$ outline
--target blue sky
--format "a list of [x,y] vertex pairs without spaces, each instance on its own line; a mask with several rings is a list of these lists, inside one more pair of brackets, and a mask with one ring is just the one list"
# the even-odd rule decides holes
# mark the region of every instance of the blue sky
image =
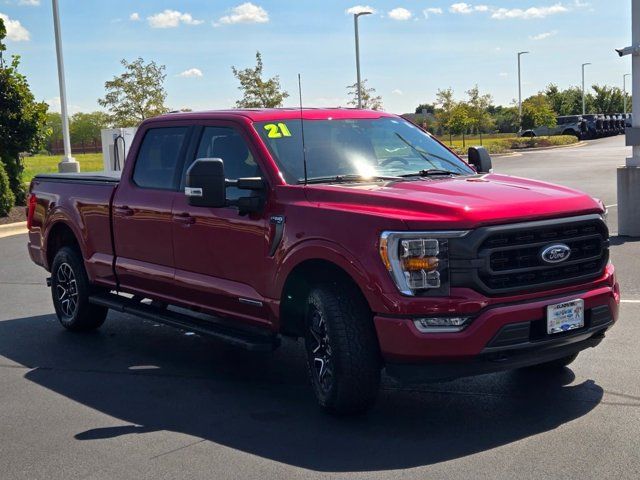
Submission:
[[[622,85],[622,74],[630,72],[630,58],[618,59],[612,48],[630,45],[630,0],[571,0],[479,1],[475,2],[406,0],[358,2],[330,0],[316,1],[234,0],[60,0],[69,103],[71,111],[90,111],[98,108],[96,100],[104,94],[104,82],[120,72],[119,60],[140,57],[166,65],[169,108],[211,109],[232,107],[239,94],[230,66],[253,66],[256,49],[262,52],[267,75],[279,74],[284,88],[291,94],[286,105],[297,104],[297,72],[302,74],[305,103],[310,106],[346,106],[346,86],[355,82],[353,19],[346,11],[358,5],[372,7],[377,13],[360,19],[362,76],[382,95],[386,110],[398,113],[412,111],[418,103],[434,101],[436,89],[452,87],[459,98],[477,82],[482,92],[491,93],[498,104],[509,104],[517,95],[516,51],[529,50],[533,53],[523,58],[523,95],[529,96],[553,82],[563,87],[580,84],[580,64],[591,61],[586,82]],[[47,100],[55,110],[58,90],[50,0],[0,0],[0,14],[9,26],[8,51],[22,55],[22,67],[37,98]]]

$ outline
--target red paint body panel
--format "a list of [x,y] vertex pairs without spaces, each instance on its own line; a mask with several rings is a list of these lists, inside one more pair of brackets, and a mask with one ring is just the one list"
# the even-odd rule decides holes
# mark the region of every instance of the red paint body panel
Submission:
[[[472,230],[479,227],[602,213],[601,205],[585,193],[542,182],[496,174],[460,178],[428,179],[396,183],[321,185],[287,185],[269,151],[253,127],[253,122],[300,119],[299,109],[241,110],[171,114],[144,121],[134,139],[119,183],[69,181],[48,177],[34,179],[30,190],[38,198],[29,235],[29,252],[33,261],[48,269],[47,244],[49,235],[61,222],[69,227],[79,243],[91,282],[227,317],[246,324],[280,331],[280,302],[284,286],[291,272],[307,260],[325,260],[344,270],[360,288],[375,316],[375,324],[384,357],[396,361],[409,361],[476,356],[503,324],[540,318],[544,305],[579,297],[589,306],[609,305],[615,320],[618,312],[617,286],[612,265],[601,278],[587,283],[515,295],[487,296],[467,288],[452,288],[449,297],[409,297],[401,295],[380,259],[378,242],[382,231]],[[190,206],[182,192],[142,189],[131,180],[136,159],[145,132],[153,127],[190,126],[194,129],[211,125],[234,128],[243,136],[268,185],[265,208],[259,213],[241,217],[235,208],[212,209]],[[457,334],[426,335],[418,333],[410,319],[420,315],[463,314],[477,316],[471,326]],[[302,113],[305,120],[393,117],[387,113],[344,109],[306,109]],[[267,255],[276,231],[269,219],[274,215],[286,217],[283,238],[273,256]]]

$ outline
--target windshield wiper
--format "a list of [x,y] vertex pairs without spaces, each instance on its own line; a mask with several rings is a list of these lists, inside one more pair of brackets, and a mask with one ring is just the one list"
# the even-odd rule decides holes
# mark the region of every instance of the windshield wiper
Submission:
[[435,176],[451,175],[458,176],[462,173],[447,170],[439,169],[426,169],[415,173],[403,174],[402,177],[413,177],[418,176],[422,177]]
[[[340,175],[308,178],[306,183],[310,184],[331,183],[363,182],[372,181],[403,181],[404,177],[394,176],[381,176],[377,175],[371,176],[367,176],[355,174],[348,174],[344,175]],[[300,179],[297,184],[305,184],[305,179]]]

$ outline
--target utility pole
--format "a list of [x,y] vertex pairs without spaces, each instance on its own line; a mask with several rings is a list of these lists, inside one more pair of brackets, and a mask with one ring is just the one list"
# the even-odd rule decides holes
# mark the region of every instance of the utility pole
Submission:
[[362,11],[354,14],[354,21],[355,39],[356,59],[357,81],[357,99],[358,109],[362,109],[362,87],[360,67],[359,37],[358,20],[360,16],[372,14],[374,12],[368,11]]
[[583,63],[582,66],[582,114],[585,115],[586,113],[586,102],[585,83],[585,66],[591,65],[591,63]]
[[62,128],[64,149],[64,158],[58,165],[59,172],[67,173],[80,171],[80,164],[72,157],[70,140],[68,111],[67,107],[66,88],[63,56],[60,24],[58,4],[58,0],[52,0],[53,15],[57,62],[61,109]]
[[621,56],[632,55],[632,127],[626,129],[626,145],[634,147],[632,157],[627,158],[625,166],[618,167],[617,173],[618,217],[618,231],[620,236],[640,237],[640,216],[637,211],[640,204],[640,1],[632,0],[632,46],[615,51]]
[[518,52],[517,56],[518,62],[518,96],[519,102],[518,100],[519,112],[519,128],[522,132],[522,92],[521,69],[521,56],[531,52],[525,51],[521,52]]

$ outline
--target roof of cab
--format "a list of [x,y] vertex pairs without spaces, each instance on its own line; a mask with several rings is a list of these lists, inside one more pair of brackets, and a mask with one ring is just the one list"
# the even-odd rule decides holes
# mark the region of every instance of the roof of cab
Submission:
[[[188,120],[221,119],[232,117],[244,117],[255,122],[299,119],[301,115],[301,110],[296,108],[275,108],[271,109],[240,109],[218,110],[191,112],[173,112],[154,118],[154,120]],[[307,120],[348,119],[373,119],[385,117],[393,117],[394,115],[387,113],[378,111],[347,108],[304,108],[302,111],[302,117]]]

